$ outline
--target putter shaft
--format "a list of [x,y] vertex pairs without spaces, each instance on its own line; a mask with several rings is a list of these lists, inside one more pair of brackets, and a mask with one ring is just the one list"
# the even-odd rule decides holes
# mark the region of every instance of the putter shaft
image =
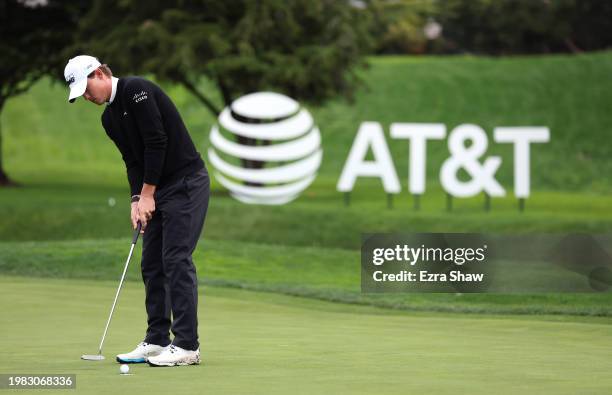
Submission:
[[99,348],[98,356],[102,354],[102,350],[105,339],[118,299],[120,292],[122,288],[129,264],[136,244],[141,230],[141,223],[138,221],[138,225],[134,235],[129,254],[126,261],[118,288],[116,292],[115,296],[105,328],[102,337]]

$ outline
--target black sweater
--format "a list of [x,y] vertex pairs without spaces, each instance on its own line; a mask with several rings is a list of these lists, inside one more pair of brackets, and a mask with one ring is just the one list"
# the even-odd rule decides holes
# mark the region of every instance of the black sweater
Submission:
[[159,188],[186,175],[193,173],[203,168],[204,164],[176,108],[168,96],[154,83],[139,77],[127,77],[119,79],[113,102],[107,106],[102,115],[102,124],[107,134],[119,149],[126,165],[128,178],[132,195],[140,194],[143,183],[155,185]]

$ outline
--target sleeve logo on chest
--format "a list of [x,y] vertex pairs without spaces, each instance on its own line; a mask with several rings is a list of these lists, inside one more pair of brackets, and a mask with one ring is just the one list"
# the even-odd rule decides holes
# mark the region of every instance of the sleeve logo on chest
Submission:
[[135,94],[134,93],[133,100],[136,104],[137,103],[147,99],[148,98],[148,94],[144,90],[140,92]]

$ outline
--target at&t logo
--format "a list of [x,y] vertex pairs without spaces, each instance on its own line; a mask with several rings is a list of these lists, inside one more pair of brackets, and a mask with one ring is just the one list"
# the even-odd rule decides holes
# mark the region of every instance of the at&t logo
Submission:
[[322,160],[321,135],[310,113],[291,98],[277,93],[267,92],[257,92],[240,97],[222,111],[210,134],[211,147],[208,151],[208,161],[213,166],[216,180],[227,189],[234,198],[245,203],[279,205],[292,201],[313,182]]

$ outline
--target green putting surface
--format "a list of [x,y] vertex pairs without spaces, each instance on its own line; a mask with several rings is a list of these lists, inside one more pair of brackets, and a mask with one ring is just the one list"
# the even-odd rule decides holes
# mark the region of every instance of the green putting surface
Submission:
[[612,357],[612,319],[590,317],[504,316],[397,312],[370,307],[343,305],[275,294],[211,287],[200,288],[200,330],[203,365],[174,368],[153,368],[143,365],[132,366],[130,376],[121,376],[113,355],[129,350],[141,340],[145,330],[144,291],[141,283],[127,282],[123,291],[104,348],[105,362],[80,361],[80,354],[96,352],[116,287],[117,282],[55,279],[35,279],[2,276],[0,280],[0,310],[2,314],[0,373],[37,374],[77,374],[77,389],[52,391],[56,393],[136,393],[285,394],[292,393],[315,394],[409,394],[607,394],[612,386]]

